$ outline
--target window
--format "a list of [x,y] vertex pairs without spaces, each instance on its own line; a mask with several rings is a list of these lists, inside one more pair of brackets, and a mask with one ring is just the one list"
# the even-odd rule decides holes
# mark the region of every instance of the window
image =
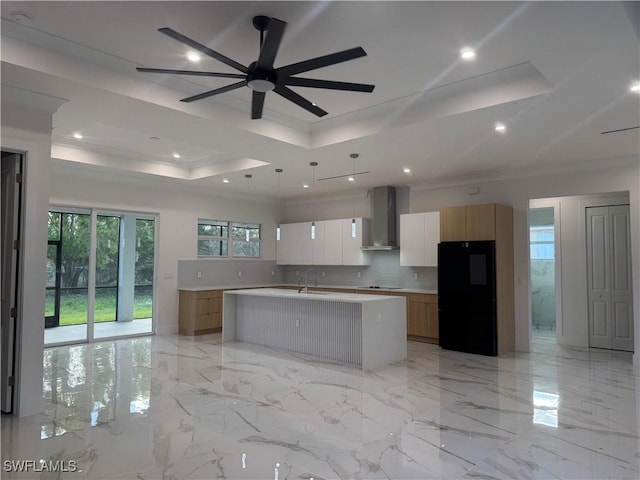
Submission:
[[260,257],[260,224],[232,223],[231,232],[232,230],[233,248],[233,256],[238,257]]
[[212,220],[198,220],[198,256],[226,257],[228,253],[229,222]]
[[552,224],[548,226],[530,226],[530,258],[533,260],[553,260],[555,256],[554,245],[554,228]]
[[[200,219],[198,222],[198,257],[226,257],[231,256],[236,257],[255,258],[260,257],[260,224],[242,223],[214,220],[206,220]],[[229,242],[231,242],[231,255],[229,255]]]

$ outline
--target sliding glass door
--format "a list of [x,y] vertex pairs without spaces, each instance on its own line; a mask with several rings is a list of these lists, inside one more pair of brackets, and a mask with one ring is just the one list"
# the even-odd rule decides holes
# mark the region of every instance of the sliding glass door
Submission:
[[49,211],[49,240],[48,244],[45,327],[45,344],[58,344],[153,333],[153,303],[155,240],[155,217],[144,214],[96,211],[65,211]]

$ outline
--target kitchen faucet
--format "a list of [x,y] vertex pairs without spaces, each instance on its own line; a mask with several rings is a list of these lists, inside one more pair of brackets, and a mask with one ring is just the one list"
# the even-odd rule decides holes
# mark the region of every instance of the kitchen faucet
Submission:
[[308,293],[308,281],[309,273],[312,272],[314,273],[314,279],[316,287],[317,285],[317,274],[315,270],[316,269],[310,268],[306,270],[305,275],[305,283],[304,287],[299,288],[298,293],[305,292],[303,293]]

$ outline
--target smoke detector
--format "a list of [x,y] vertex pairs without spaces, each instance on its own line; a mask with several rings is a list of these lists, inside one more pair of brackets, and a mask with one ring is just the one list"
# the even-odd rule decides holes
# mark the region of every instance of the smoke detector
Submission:
[[16,22],[22,25],[31,26],[32,26],[32,20],[30,16],[30,15],[25,12],[19,11],[15,11],[11,13],[11,15],[12,19]]

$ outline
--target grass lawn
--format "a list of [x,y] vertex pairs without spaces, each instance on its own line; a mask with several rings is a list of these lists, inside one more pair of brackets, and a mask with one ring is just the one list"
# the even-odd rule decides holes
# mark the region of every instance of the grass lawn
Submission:
[[[87,320],[87,290],[71,291],[62,291],[61,293],[60,306],[60,326],[84,324]],[[117,293],[115,288],[111,289],[96,289],[95,309],[94,318],[95,322],[100,322],[115,321],[116,315],[116,297]],[[134,319],[149,318],[152,316],[152,296],[150,286],[137,289],[134,299]],[[52,302],[48,302],[47,309],[47,313],[53,309]]]

